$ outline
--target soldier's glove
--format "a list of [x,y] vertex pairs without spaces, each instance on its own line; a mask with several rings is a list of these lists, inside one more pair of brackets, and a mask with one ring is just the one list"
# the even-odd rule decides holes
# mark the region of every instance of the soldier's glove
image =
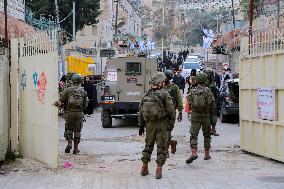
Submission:
[[178,117],[177,118],[178,122],[181,122],[182,120],[182,113],[179,113]]
[[145,131],[144,127],[140,127],[139,132],[139,136],[140,136],[144,135]]

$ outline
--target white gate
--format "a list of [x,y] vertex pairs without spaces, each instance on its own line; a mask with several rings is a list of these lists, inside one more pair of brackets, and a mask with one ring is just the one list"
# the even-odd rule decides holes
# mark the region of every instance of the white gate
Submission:
[[19,151],[22,155],[33,158],[45,163],[52,168],[56,168],[58,161],[58,120],[57,109],[53,106],[53,102],[58,99],[58,82],[57,78],[58,68],[58,59],[56,41],[56,32],[52,31],[53,32],[40,32],[28,37],[11,40],[11,126],[11,146],[13,151]]
[[244,150],[284,162],[284,80],[284,33],[272,28],[267,31],[253,34],[250,46],[248,38],[243,38],[241,47],[240,68],[240,115],[241,137],[241,148]]

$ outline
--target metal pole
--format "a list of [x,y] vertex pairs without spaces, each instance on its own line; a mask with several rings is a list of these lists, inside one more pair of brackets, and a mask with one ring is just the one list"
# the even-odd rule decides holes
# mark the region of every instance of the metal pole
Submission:
[[75,10],[76,12],[75,5],[75,0],[73,0],[73,41],[76,41],[76,26],[75,23],[76,25],[75,19],[76,14]]
[[118,30],[118,12],[119,4],[119,0],[116,0],[117,4],[116,5],[116,13],[115,26],[115,36],[117,36]]
[[217,31],[216,29],[218,35],[219,31],[219,19],[221,19],[221,16],[220,18],[218,14],[216,18],[214,18],[217,22]]
[[5,36],[4,47],[7,48],[8,48],[9,41],[8,36],[8,20],[7,16],[8,18],[7,13],[7,0],[4,0],[4,7],[5,21]]
[[280,0],[277,0],[277,28],[279,28],[280,20]]
[[235,15],[234,4],[234,0],[232,0],[232,11],[233,23],[234,29],[236,26],[235,19]]
[[[63,51],[63,47],[61,43],[59,41],[58,45],[59,43],[59,52],[61,65],[61,69],[64,76],[66,73],[65,68],[65,64]],[[60,38],[60,34],[59,36],[60,28],[59,12],[58,4],[58,0],[55,0],[55,9],[57,26],[58,36],[58,41]],[[60,64],[58,64],[58,76],[60,77],[61,74],[60,69]]]
[[164,28],[165,30],[164,25],[165,27],[164,16],[165,16],[164,13],[164,4],[162,10],[163,19],[163,23],[162,36],[162,63],[164,60],[164,53],[163,55],[164,49]]
[[217,33],[219,33],[219,18],[218,16],[217,23]]
[[209,63],[209,52],[207,48],[207,67]]
[[60,27],[59,14],[58,6],[58,2],[59,1],[55,0],[55,7],[56,11],[55,9],[56,16],[57,26],[59,30]]
[[250,8],[249,23],[249,53],[250,55],[251,49],[252,40],[253,34],[253,30],[252,25],[253,25],[254,9],[254,0],[250,0]]
[[102,64],[103,58],[101,56],[101,63],[100,68],[101,66],[100,71],[102,76],[102,68],[103,62]]

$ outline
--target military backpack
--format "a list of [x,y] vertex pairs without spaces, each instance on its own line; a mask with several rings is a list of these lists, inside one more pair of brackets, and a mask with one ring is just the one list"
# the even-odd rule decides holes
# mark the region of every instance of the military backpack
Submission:
[[208,97],[208,93],[205,88],[196,88],[192,89],[192,107],[193,111],[200,112],[208,111],[209,110]]
[[67,107],[70,109],[78,109],[83,110],[84,94],[82,90],[84,90],[80,87],[71,87],[69,93],[68,99],[68,103]]
[[152,90],[149,90],[143,99],[141,105],[141,110],[143,117],[145,121],[153,121],[161,119],[163,116],[164,109],[161,97]]

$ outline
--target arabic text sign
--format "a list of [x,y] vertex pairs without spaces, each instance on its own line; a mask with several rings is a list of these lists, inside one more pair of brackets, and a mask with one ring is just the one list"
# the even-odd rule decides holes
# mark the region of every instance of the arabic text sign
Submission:
[[275,95],[275,88],[269,87],[267,88],[258,88],[257,91],[257,109],[258,117],[262,119],[273,120],[277,119],[276,118],[276,114]]

